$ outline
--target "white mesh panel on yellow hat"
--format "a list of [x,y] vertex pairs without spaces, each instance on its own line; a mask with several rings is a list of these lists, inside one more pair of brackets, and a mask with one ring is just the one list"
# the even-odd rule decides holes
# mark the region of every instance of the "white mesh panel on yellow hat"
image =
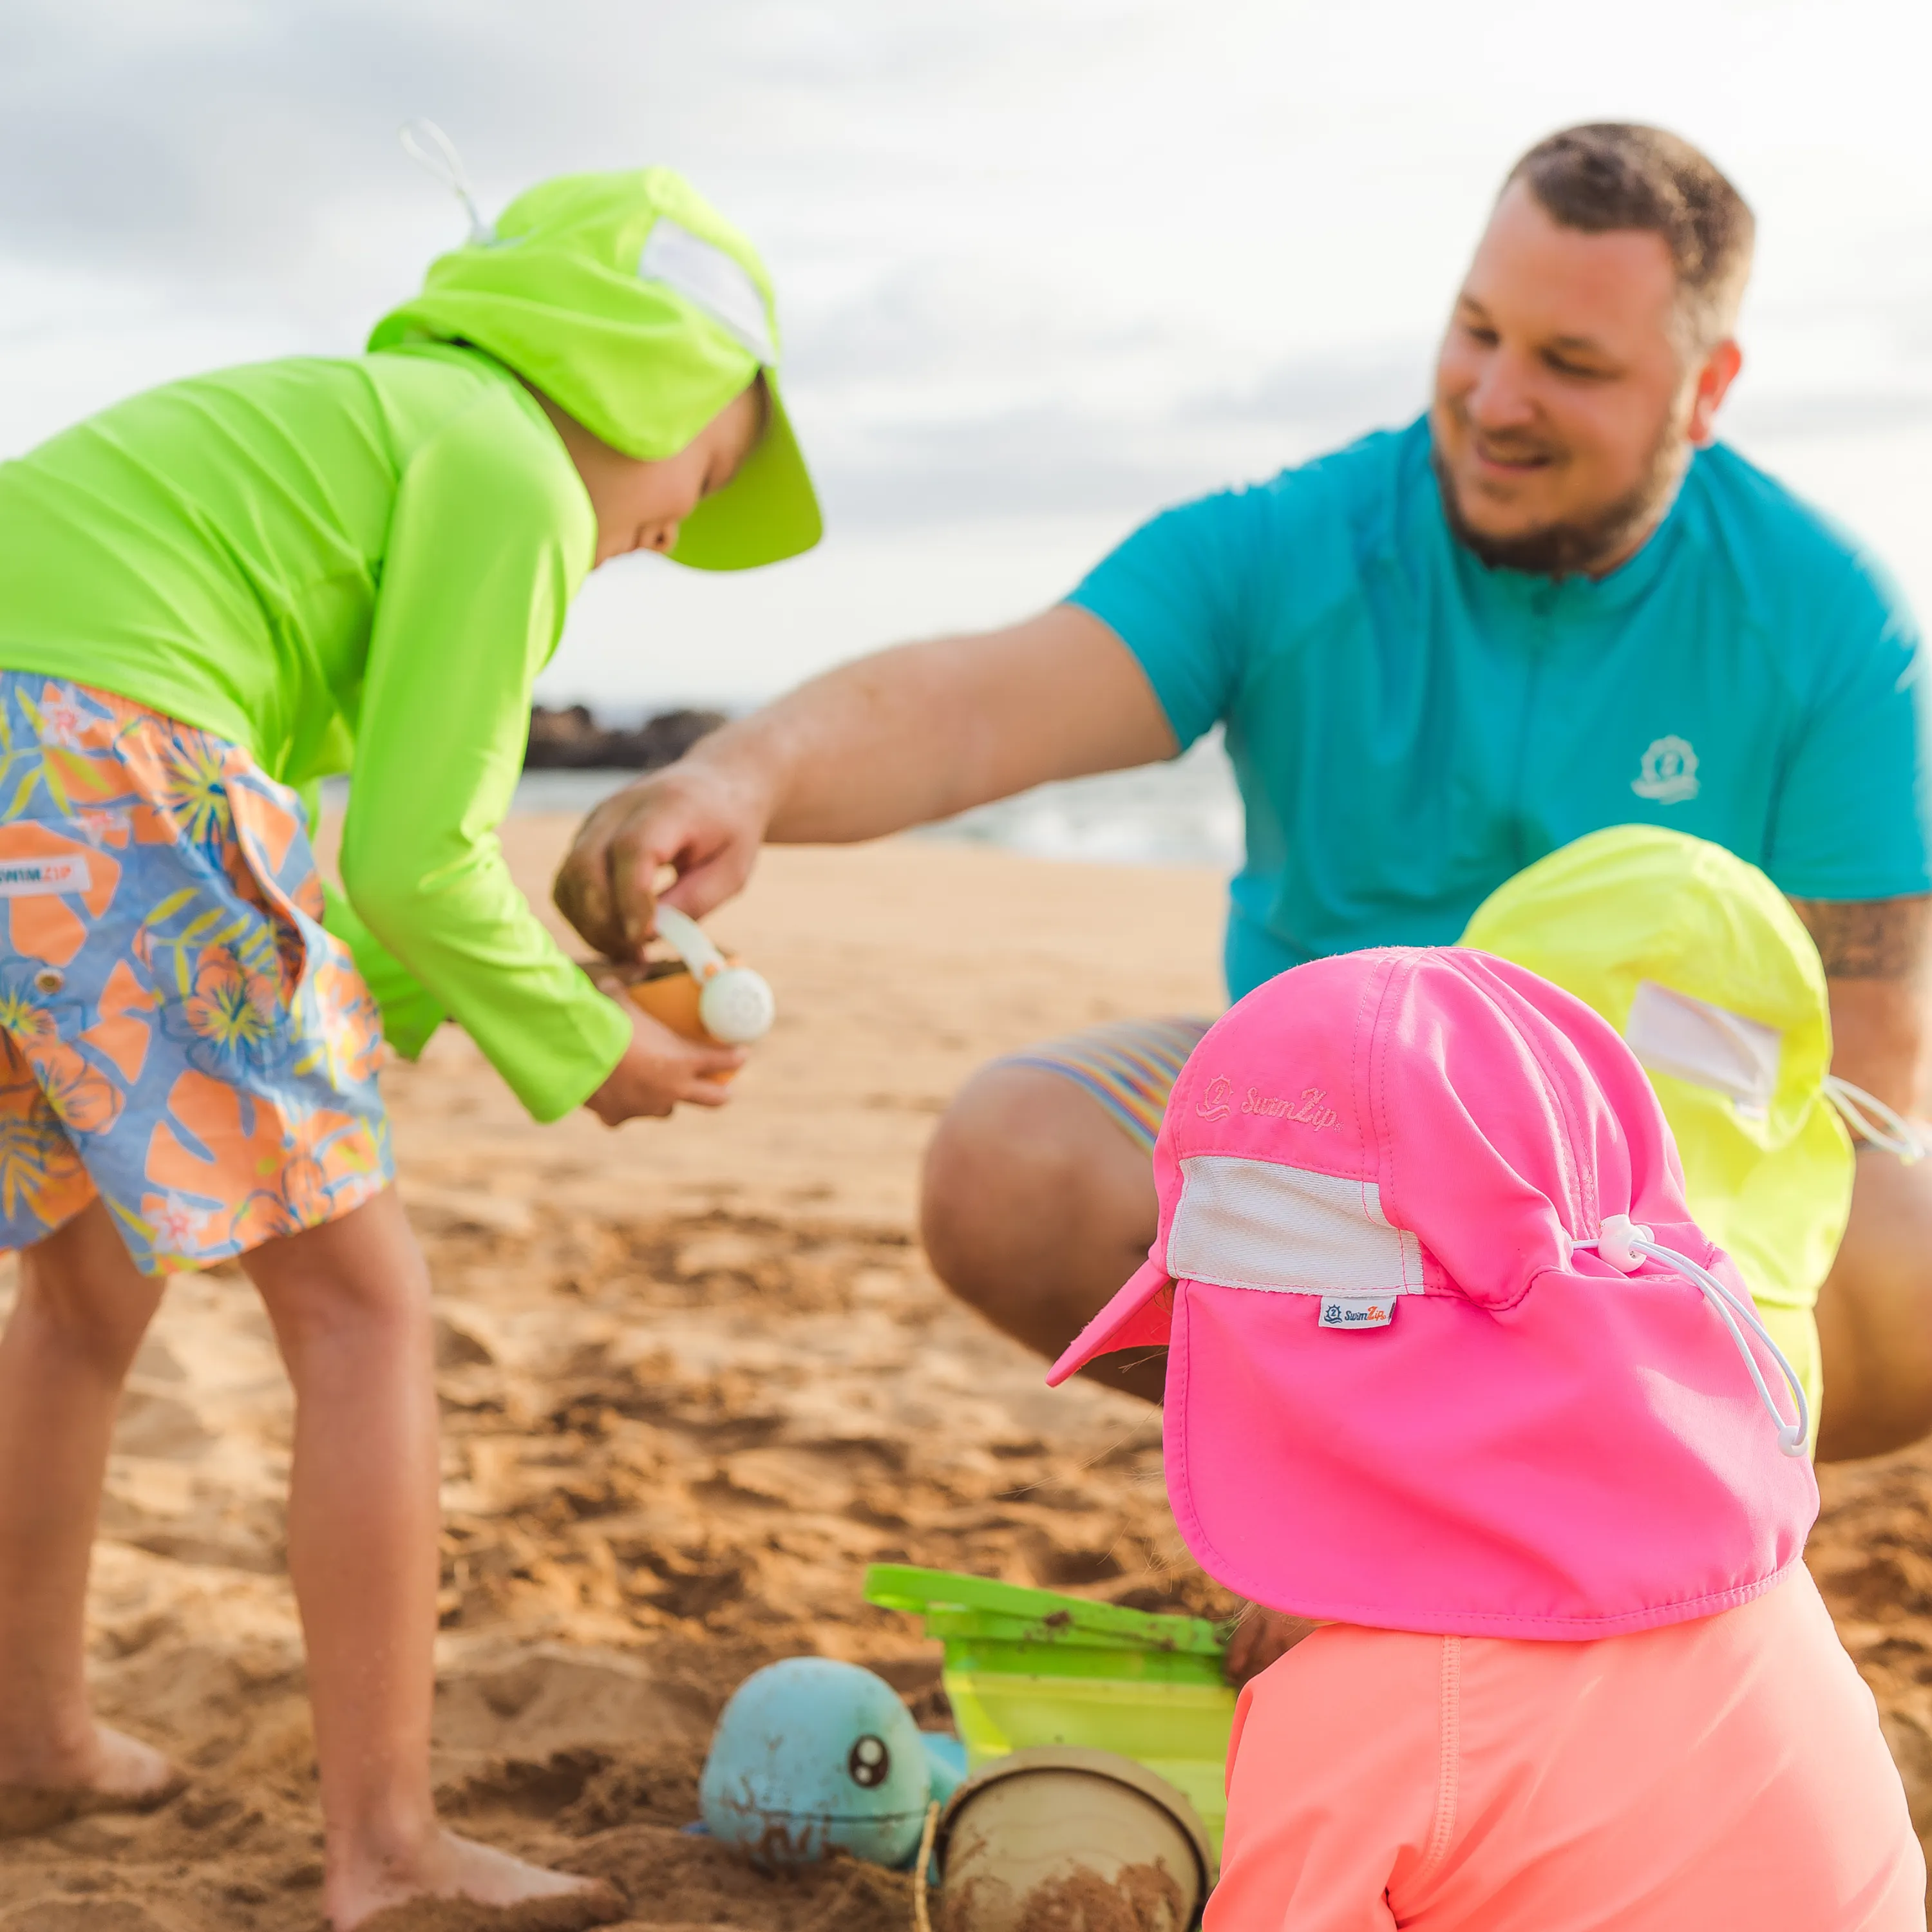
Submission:
[[1825,1090],[1832,1051],[1825,975],[1814,943],[1790,904],[1763,872],[1719,846],[1660,827],[1627,825],[1586,836],[1526,869],[1494,892],[1474,914],[1461,943],[1518,962],[1582,999],[1620,1031],[1650,1076],[1678,1145],[1691,1210],[1710,1238],[1734,1258],[1757,1300],[1774,1307],[1809,1310],[1835,1255],[1849,1211],[1854,1164],[1851,1141]]

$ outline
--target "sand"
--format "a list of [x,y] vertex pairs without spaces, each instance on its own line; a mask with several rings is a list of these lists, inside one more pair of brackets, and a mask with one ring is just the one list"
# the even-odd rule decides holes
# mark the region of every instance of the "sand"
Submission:
[[[446,1028],[418,1065],[388,1074],[404,1188],[437,1281],[446,1504],[436,1774],[448,1816],[490,1840],[627,1886],[636,1926],[892,1932],[912,1924],[908,1881],[850,1863],[773,1879],[686,1834],[710,1725],[735,1683],[770,1659],[815,1651],[880,1670],[926,1721],[944,1721],[936,1647],[859,1594],[868,1562],[932,1563],[1162,1609],[1228,1606],[1183,1556],[1164,1504],[1156,1413],[1105,1390],[1045,1388],[1040,1364],[950,1302],[923,1267],[912,1229],[920,1150],[947,1096],[979,1060],[1032,1038],[1112,1016],[1214,1007],[1220,886],[1200,872],[1056,866],[972,849],[901,841],[859,850],[775,852],[716,928],[774,980],[782,1016],[727,1110],[608,1132],[587,1115],[534,1127],[460,1035]],[[281,1552],[290,1404],[264,1322],[244,1280],[225,1270],[176,1284],[140,1359],[122,1416],[93,1577],[92,1648],[100,1709],[188,1767],[188,1790],[152,1817],[98,1816],[0,1844],[0,1925],[10,1932],[279,1932],[319,1923],[320,1838],[299,1647]],[[1932,1454],[1830,1472],[1813,1560],[1854,1656],[1879,1695],[1922,1831],[1932,1826]],[[508,830],[512,863],[540,901],[568,822],[528,819]]]

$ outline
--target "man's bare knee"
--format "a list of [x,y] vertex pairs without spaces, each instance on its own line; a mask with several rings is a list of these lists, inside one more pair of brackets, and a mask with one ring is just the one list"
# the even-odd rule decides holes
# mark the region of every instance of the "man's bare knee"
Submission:
[[922,1202],[922,1231],[934,1270],[954,1293],[1010,1334],[1043,1354],[1057,1354],[1132,1270],[1152,1238],[1157,1211],[1149,1160],[1096,1102],[1076,1084],[1047,1070],[995,1063],[968,1082],[943,1119],[928,1154]]
[[1040,1070],[996,1064],[974,1076],[950,1106],[927,1151],[922,1180],[920,1225],[929,1257],[941,1277],[970,1300],[976,1278],[1010,1259],[1016,1245],[1031,1246],[1051,1228],[1050,1208],[1082,1181],[1078,1136],[1068,1132],[1060,1093],[1067,1084]]

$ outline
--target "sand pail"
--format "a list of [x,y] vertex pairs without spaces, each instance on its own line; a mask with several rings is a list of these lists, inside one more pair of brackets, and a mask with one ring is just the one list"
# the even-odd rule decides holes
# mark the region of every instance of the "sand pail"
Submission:
[[943,1932],[1036,1932],[1044,1926],[1078,1928],[1081,1932],[1184,1932],[1195,1923],[1208,1889],[1210,1851],[1200,1818],[1179,1790],[1130,1760],[1107,1751],[1071,1747],[1040,1747],[1017,1751],[979,1772],[955,1793],[941,1819],[937,1841],[941,1874],[940,1924]]
[[972,1772],[1032,1747],[1070,1746],[1122,1754],[1180,1791],[1206,1826],[1212,1859],[1217,1862],[1226,1808],[1225,1770],[1237,1698],[1222,1673],[1223,1642],[1218,1628],[1204,1619],[1136,1610],[951,1572],[883,1564],[867,1570],[865,1594],[869,1603],[922,1616],[927,1634],[944,1643],[943,1682]]

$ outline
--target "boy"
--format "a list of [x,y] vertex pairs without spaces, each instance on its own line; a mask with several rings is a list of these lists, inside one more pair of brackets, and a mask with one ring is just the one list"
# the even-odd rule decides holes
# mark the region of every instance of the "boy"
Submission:
[[[436,1565],[437,1455],[426,1274],[398,1199],[374,1067],[382,1040],[412,1055],[446,1016],[461,1023],[538,1120],[586,1104],[608,1123],[718,1100],[736,1053],[689,1044],[600,992],[562,956],[510,882],[494,838],[520,768],[532,688],[586,570],[637,548],[714,569],[773,561],[816,542],[818,509],[779,400],[770,283],[751,248],[674,173],[653,170],[549,182],[431,268],[423,292],[380,323],[362,358],[274,362],[177,383],[116,406],[0,471],[0,1238],[21,1255],[19,1294],[0,1349],[0,1818],[164,1802],[182,1780],[155,1751],[93,1723],[85,1694],[82,1627],[88,1550],[118,1390],[170,1270],[236,1258],[262,1296],[297,1392],[289,1556],[307,1642],[326,1842],[324,1906],[338,1932],[426,1894],[505,1906],[540,1897],[583,1924],[615,1916],[614,1896],[458,1839],[436,1822],[428,1770]],[[316,780],[350,772],[340,898],[325,902],[308,838]]]
[[1258,988],[1209,1030],[1177,1081],[1155,1150],[1160,1231],[1151,1258],[1053,1367],[1052,1381],[1124,1346],[1168,1345],[1165,1462],[1175,1516],[1197,1560],[1231,1589],[1321,1626],[1243,1691],[1231,1750],[1222,1868],[1205,1932],[1661,1932],[1745,1924],[1763,1932],[1902,1932],[1924,1925],[1924,1865],[1876,1716],[1802,1562],[1816,1505],[1799,1376],[1769,1341],[1734,1268],[1692,1220],[1669,1131],[1642,1066],[1594,1012],[1522,967],[1469,950],[1383,948],[1310,962]]

